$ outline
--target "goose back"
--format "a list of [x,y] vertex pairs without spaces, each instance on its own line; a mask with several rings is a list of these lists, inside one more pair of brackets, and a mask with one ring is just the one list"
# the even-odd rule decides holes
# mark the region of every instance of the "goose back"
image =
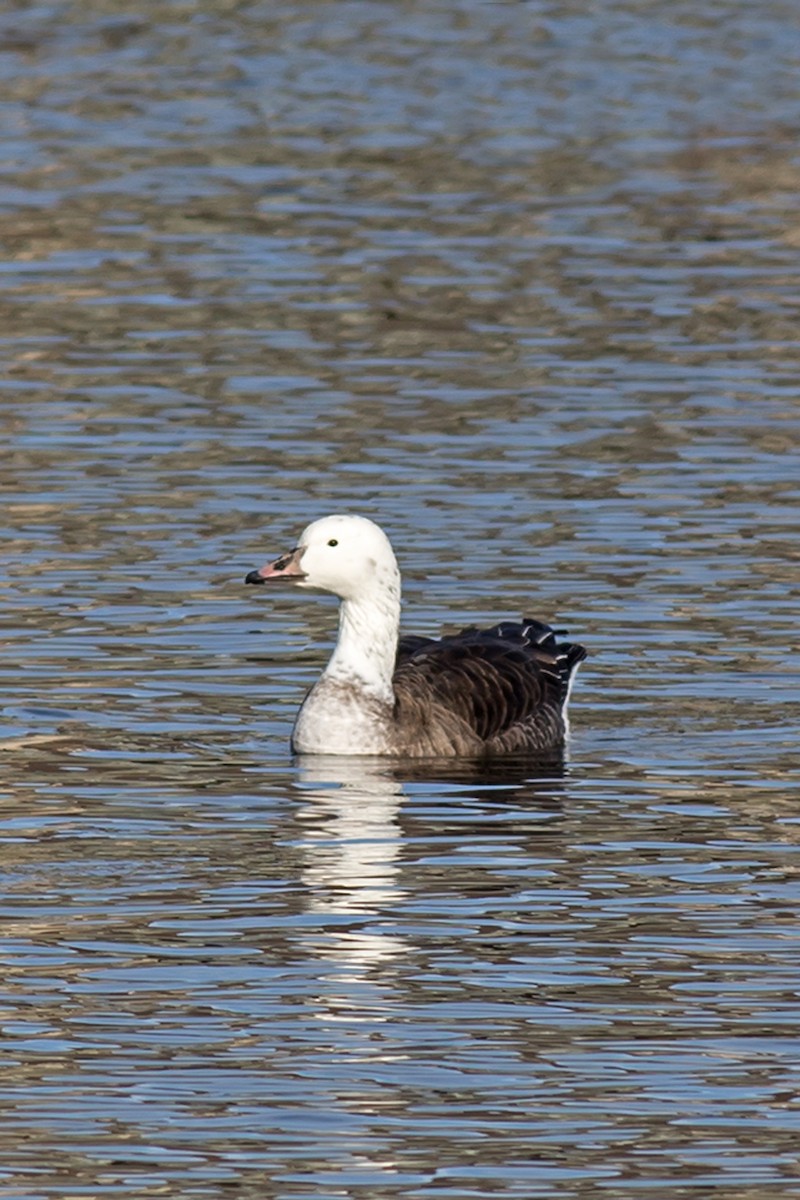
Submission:
[[551,748],[563,742],[567,728],[565,712],[574,671],[587,654],[583,646],[557,641],[557,632],[543,623],[529,618],[521,623],[504,622],[484,630],[472,627],[442,638],[402,637],[399,642],[393,685],[395,694],[394,723],[400,753],[470,756],[502,754]]

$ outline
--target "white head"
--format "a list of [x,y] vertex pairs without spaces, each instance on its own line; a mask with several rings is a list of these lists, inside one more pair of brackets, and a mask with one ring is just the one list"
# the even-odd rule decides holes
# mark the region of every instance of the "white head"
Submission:
[[331,592],[344,601],[366,601],[388,595],[399,601],[400,577],[395,556],[388,538],[379,526],[367,518],[349,515],[332,515],[313,522],[302,533],[294,549],[257,571],[249,572],[246,582],[261,583],[284,579],[304,589]]
[[[383,744],[375,741],[374,712],[368,707],[376,702],[390,709],[394,699],[392,680],[396,653],[400,610],[400,575],[392,548],[384,532],[374,522],[359,516],[333,515],[311,523],[300,536],[299,543],[292,551],[246,577],[246,582],[260,584],[284,579],[304,589],[329,592],[341,598],[338,641],[323,676],[304,702],[293,733],[294,745],[317,751],[333,742],[343,744],[342,722],[358,746]],[[331,710],[329,695],[332,687],[337,698]],[[350,698],[342,711],[342,695]],[[355,720],[347,705],[355,705]]]

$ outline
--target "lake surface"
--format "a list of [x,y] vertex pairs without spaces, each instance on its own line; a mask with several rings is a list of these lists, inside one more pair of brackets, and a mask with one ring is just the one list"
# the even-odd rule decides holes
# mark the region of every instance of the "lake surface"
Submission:
[[[0,17],[2,573],[0,1004],[0,1197],[49,1198],[575,1198],[800,1196],[800,828],[798,659],[800,23],[786,3],[357,3],[74,3],[8,7]],[[330,651],[336,607],[326,599],[244,588],[244,574],[288,547],[308,520],[335,511],[362,512],[386,526],[405,572],[405,630],[424,633],[524,614],[556,622],[590,650],[573,694],[571,747],[563,769],[291,759],[287,743],[296,706]]]

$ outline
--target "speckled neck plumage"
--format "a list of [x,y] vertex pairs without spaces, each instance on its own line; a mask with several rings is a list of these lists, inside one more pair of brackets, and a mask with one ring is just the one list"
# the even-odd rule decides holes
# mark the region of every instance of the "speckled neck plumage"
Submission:
[[398,581],[397,586],[374,587],[366,597],[343,600],[340,608],[338,641],[323,677],[337,682],[360,685],[370,696],[389,704],[393,702],[392,678],[396,656],[400,614],[400,590]]

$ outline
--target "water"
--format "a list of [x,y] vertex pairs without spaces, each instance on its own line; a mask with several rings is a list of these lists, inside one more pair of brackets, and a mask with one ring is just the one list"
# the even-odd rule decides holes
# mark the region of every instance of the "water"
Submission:
[[[729,1200],[798,1195],[800,890],[796,632],[798,601],[797,207],[800,32],[792,6],[648,4],[194,4],[151,1],[130,12],[112,4],[30,5],[0,18],[2,303],[3,681],[0,730],[3,776],[0,1194],[22,1200],[56,1197],[558,1197],[719,1196]],[[308,520],[341,509],[372,515],[391,533],[405,575],[405,629],[425,633],[524,613],[556,621],[590,649],[573,696],[571,753],[563,771],[510,762],[483,776],[462,766],[291,760],[287,740],[299,699],[325,659],[335,617],[328,601],[243,587],[244,573],[287,547]]]

